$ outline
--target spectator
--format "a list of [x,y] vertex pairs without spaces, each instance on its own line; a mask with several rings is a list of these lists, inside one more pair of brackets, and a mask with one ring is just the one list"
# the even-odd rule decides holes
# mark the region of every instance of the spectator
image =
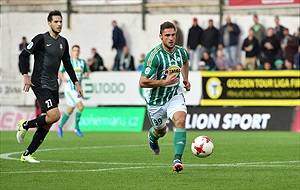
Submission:
[[[201,40],[203,31],[201,27],[198,25],[198,21],[197,18],[193,18],[193,26],[189,29],[187,45],[188,50],[189,54],[190,64],[190,70],[194,70],[194,65],[198,64],[201,59],[202,48],[201,45]],[[196,55],[196,60],[195,58]]]
[[238,63],[236,69],[237,71],[241,71],[245,70],[245,69],[241,63]]
[[231,22],[231,19],[228,15],[226,18],[226,23],[220,30],[219,45],[219,49],[225,48],[224,49],[224,51],[223,51],[225,55],[229,60],[230,66],[231,68],[235,69],[238,62],[238,58],[237,60],[238,54],[238,42],[240,31],[240,30],[237,24]]
[[139,64],[137,68],[137,71],[142,71],[145,60],[145,55],[143,52],[140,56]]
[[273,65],[270,61],[266,60],[263,65],[263,69],[266,70],[272,70],[272,65]]
[[183,33],[179,26],[178,22],[175,20],[174,19],[173,23],[176,28],[176,38],[175,45],[183,46],[183,42],[184,38],[183,37]]
[[123,50],[123,48],[126,44],[125,38],[124,37],[123,32],[118,26],[116,21],[113,21],[112,23],[113,29],[112,36],[113,42],[112,49],[116,49],[117,53],[115,57],[114,62],[113,70],[117,70],[116,65],[117,65],[117,61],[119,60]]
[[[259,50],[259,43],[255,36],[254,35],[254,29],[250,27],[248,37],[244,39],[242,47],[242,51],[243,49],[245,52],[245,59],[243,65],[243,66],[245,69],[249,68],[250,70],[254,70],[256,66],[256,60]],[[249,66],[250,64],[250,68]]]
[[281,45],[283,55],[284,59],[293,60],[295,55],[297,52],[298,44],[299,46],[297,37],[290,35],[289,30],[288,28],[284,28],[283,31],[283,33],[284,37],[282,38]]
[[223,52],[220,48],[218,51],[217,49],[217,57],[215,62],[216,64],[216,70],[222,71],[226,71],[229,70],[229,63],[228,59],[224,56]]
[[213,71],[217,70],[216,69],[216,66],[214,61],[210,56],[210,55],[207,51],[203,51],[202,56],[201,62],[202,61],[206,62],[205,63],[206,70]]
[[293,61],[288,59],[285,59],[284,63],[286,71],[287,70],[294,70]]
[[218,29],[215,28],[213,24],[213,20],[211,18],[208,22],[208,28],[204,30],[201,41],[202,42],[203,50],[203,51],[207,51],[214,60],[216,59],[216,49],[218,45],[219,39],[219,33]]
[[263,63],[267,61],[271,63],[272,66],[274,66],[274,61],[278,56],[278,52],[280,49],[280,44],[277,38],[274,34],[274,29],[272,28],[268,28],[267,31],[267,37],[264,39],[262,41],[261,47],[260,62]]
[[123,49],[123,51],[121,55],[119,61],[118,59],[117,64],[116,66],[118,67],[116,67],[117,71],[135,71],[136,69],[135,70],[134,60],[133,56],[129,53],[129,48],[126,46],[124,46]]
[[[20,54],[23,50],[24,49],[28,46],[28,44],[27,40],[25,36],[23,36],[22,39],[22,41],[19,45],[19,50],[18,54]],[[28,64],[29,65],[28,69],[29,67],[29,72],[31,67],[30,68],[30,56],[26,58],[26,64]],[[20,66],[20,62],[19,65],[19,70],[21,73]]]
[[199,70],[201,71],[205,71],[206,70],[206,66],[204,61],[200,61],[199,64]]
[[278,70],[282,70],[283,68],[283,64],[284,64],[283,60],[279,59],[277,59],[276,61],[275,59],[274,66],[275,64],[275,69]]
[[274,31],[275,35],[280,42],[284,36],[283,34],[283,30],[285,27],[284,28],[281,24],[280,26],[279,19],[279,17],[277,16],[275,16],[275,26]]
[[252,30],[253,28],[254,34],[254,35],[258,41],[260,45],[263,38],[264,39],[266,36],[266,31],[264,26],[258,22],[258,16],[256,15],[255,14],[253,18],[254,24],[251,28]]
[[93,58],[92,56],[92,58],[88,60],[88,64],[90,68],[91,73],[92,72],[97,71],[107,71],[107,69],[104,65],[102,57],[98,54],[96,48],[92,48],[91,50]]

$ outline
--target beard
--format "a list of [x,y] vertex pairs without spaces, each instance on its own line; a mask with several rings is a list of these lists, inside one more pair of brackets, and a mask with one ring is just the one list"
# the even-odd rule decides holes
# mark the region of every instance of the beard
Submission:
[[165,43],[164,42],[164,46],[170,50],[171,50],[175,47],[174,46],[172,47]]
[[59,33],[61,33],[55,30],[51,27],[52,32],[56,34],[57,36]]

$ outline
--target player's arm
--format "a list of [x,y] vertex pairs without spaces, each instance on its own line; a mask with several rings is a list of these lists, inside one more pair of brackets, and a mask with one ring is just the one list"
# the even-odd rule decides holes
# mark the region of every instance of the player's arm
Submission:
[[23,75],[28,73],[29,71],[29,65],[27,61],[26,63],[26,61],[30,55],[30,53],[25,50],[23,50],[19,56],[19,64],[20,70],[22,74]]
[[63,60],[64,67],[70,77],[71,81],[73,82],[76,87],[78,93],[78,97],[83,97],[83,92],[80,85],[78,81],[74,70],[70,61],[70,59],[66,60]]
[[71,80],[74,84],[76,87],[78,93],[78,97],[83,97],[83,92],[77,78],[74,70],[70,60],[69,50],[69,46],[67,40],[64,42],[66,42],[66,46],[64,54],[62,59],[63,65],[69,76]]
[[31,87],[34,86],[32,83],[30,78],[28,74],[29,69],[29,65],[30,64],[26,63],[26,59],[30,56],[30,53],[26,52],[28,51],[23,50],[20,55],[19,58],[19,64],[20,70],[23,76],[24,85],[23,90],[26,92],[28,92]]
[[145,76],[141,76],[139,82],[140,87],[143,88],[154,88],[162,86],[166,86],[174,84],[178,82],[178,78],[176,73],[172,73],[171,75],[170,71],[169,71],[165,80],[155,80],[149,79],[149,78]]
[[87,63],[83,60],[84,64],[84,68],[83,73],[84,71],[84,77],[87,78],[89,77],[89,68],[87,67],[89,67]]
[[189,61],[187,60],[183,65],[181,71],[181,73],[183,77],[183,82],[185,86],[184,87],[187,91],[191,91],[190,90],[191,85],[188,78],[189,70]]
[[33,38],[27,47],[23,50],[19,56],[19,67],[22,74],[24,78],[24,85],[23,90],[26,92],[28,92],[31,87],[35,85],[32,83],[30,78],[28,74],[29,70],[29,65],[27,61],[26,61],[30,54],[34,54],[35,51],[40,48],[40,44],[43,44],[44,40],[42,35],[40,34]]

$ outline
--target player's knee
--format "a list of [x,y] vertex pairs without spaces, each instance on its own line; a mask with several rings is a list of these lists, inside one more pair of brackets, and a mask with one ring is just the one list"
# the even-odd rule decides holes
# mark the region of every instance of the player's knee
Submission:
[[58,121],[59,121],[60,117],[60,113],[58,112],[50,112],[52,113],[47,113],[47,122],[48,124],[52,124]]
[[176,127],[182,128],[181,127],[183,128],[185,125],[185,121],[186,123],[185,117],[180,117],[176,119],[175,122]]

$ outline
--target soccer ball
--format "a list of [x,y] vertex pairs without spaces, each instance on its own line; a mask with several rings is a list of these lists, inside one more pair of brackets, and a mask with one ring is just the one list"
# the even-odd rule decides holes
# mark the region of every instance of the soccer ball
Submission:
[[193,140],[191,145],[191,149],[194,155],[201,158],[204,158],[212,154],[214,150],[214,145],[212,141],[209,137],[205,136],[198,136]]

